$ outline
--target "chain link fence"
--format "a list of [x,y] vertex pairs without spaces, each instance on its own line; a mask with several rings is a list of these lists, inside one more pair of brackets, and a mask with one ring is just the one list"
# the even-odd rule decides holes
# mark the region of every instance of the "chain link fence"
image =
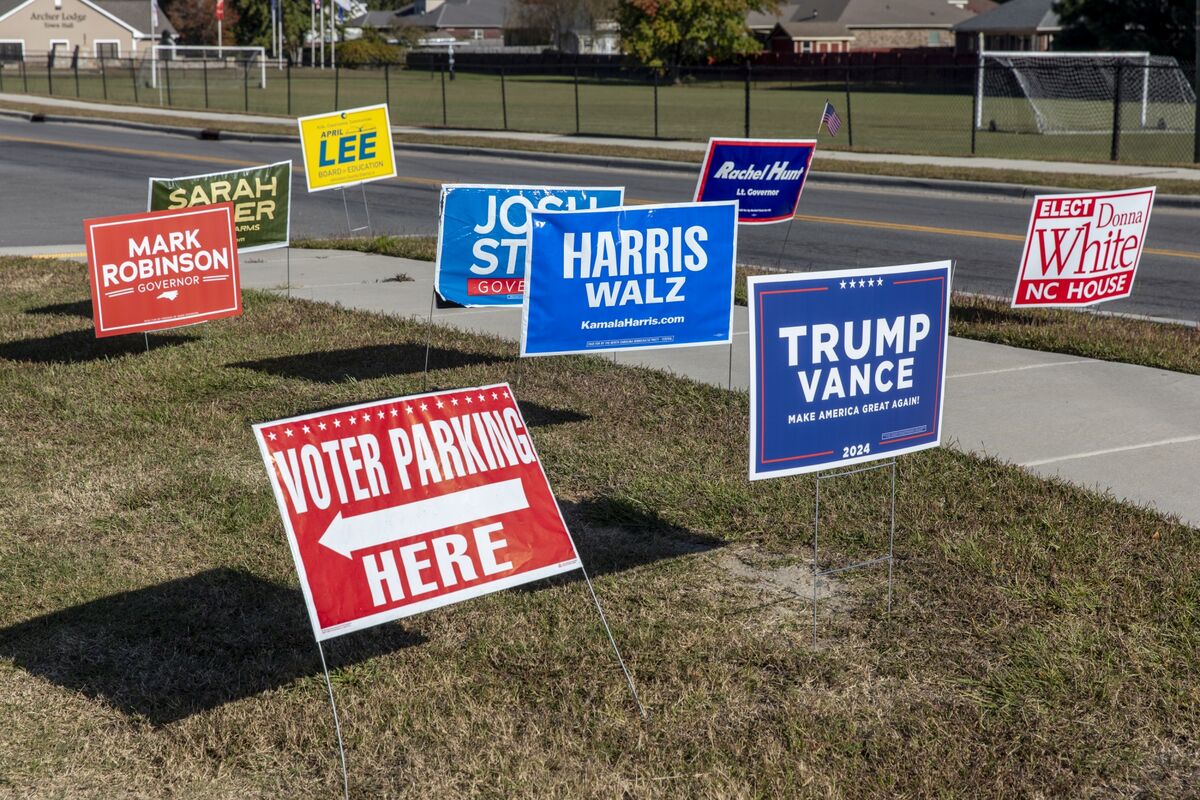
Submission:
[[1023,66],[1019,71],[999,65],[852,64],[829,66],[757,66],[752,64],[679,68],[663,72],[602,63],[513,63],[455,68],[444,53],[424,53],[407,66],[317,67],[270,63],[253,60],[198,58],[160,61],[62,54],[26,54],[25,60],[0,63],[0,91],[168,107],[296,116],[385,102],[396,125],[703,141],[712,136],[810,137],[816,135],[825,101],[833,104],[844,121],[837,138],[821,131],[822,148],[937,155],[1170,164],[1200,161],[1194,134],[1196,114],[1190,64],[1113,62]]

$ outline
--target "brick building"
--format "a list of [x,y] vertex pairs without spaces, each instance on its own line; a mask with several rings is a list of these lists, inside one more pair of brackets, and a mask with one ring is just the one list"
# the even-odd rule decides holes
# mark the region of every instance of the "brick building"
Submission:
[[371,11],[349,22],[350,26],[360,28],[374,28],[385,34],[407,29],[419,31],[433,39],[450,39],[460,42],[473,42],[496,46],[503,44],[509,15],[509,0],[418,0],[394,11]]
[[993,10],[961,23],[955,27],[956,49],[960,54],[978,52],[980,48],[989,51],[1050,51],[1055,35],[1063,29],[1058,16],[1053,10],[1054,0],[1011,0]]
[[768,49],[775,53],[875,52],[919,48],[952,48],[955,44],[955,26],[997,6],[992,0],[842,0],[803,0],[783,4],[775,14],[751,13],[747,19],[748,27],[767,43]]

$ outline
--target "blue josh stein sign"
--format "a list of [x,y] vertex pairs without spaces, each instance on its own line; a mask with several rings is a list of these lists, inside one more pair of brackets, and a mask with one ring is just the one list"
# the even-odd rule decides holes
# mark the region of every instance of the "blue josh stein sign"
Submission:
[[443,185],[440,204],[438,250],[435,268],[435,291],[443,301],[463,306],[519,306],[522,301],[530,228],[529,215],[532,210],[569,210],[620,207],[625,189],[618,187],[591,188],[465,185]]

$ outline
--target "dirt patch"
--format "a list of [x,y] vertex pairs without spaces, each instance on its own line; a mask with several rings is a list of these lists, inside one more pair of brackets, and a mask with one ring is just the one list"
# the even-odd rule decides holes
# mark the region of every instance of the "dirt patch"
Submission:
[[[799,613],[810,614],[813,594],[813,578],[811,560],[798,560],[794,557],[783,557],[765,552],[754,546],[739,546],[724,549],[715,555],[714,562],[721,569],[742,582],[745,588],[758,595],[763,605],[758,608],[778,616],[793,617]],[[831,576],[817,578],[816,594],[818,603],[827,610],[842,611],[853,605],[851,594],[845,583]]]

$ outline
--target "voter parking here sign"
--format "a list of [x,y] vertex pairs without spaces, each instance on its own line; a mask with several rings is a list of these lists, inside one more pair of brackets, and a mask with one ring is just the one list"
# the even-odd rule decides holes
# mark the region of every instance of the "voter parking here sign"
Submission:
[[193,209],[152,212],[85,220],[84,225],[96,336],[100,337],[166,329],[241,314],[242,310],[233,206],[230,202]]
[[579,568],[576,550],[540,463],[518,405],[506,383],[383,400],[253,426],[283,520],[316,637],[321,640]]

